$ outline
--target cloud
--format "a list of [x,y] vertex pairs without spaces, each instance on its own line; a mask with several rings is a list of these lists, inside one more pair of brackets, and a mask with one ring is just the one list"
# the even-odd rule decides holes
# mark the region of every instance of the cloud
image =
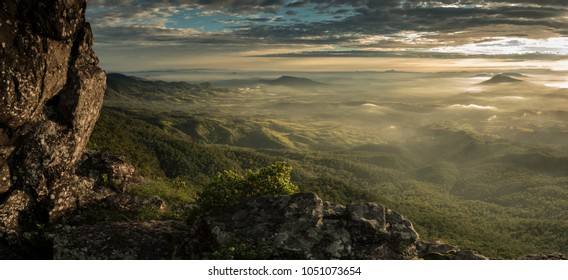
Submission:
[[130,12],[135,13],[141,10],[149,10],[166,7],[189,8],[195,9],[200,8],[205,8],[223,10],[230,12],[244,13],[254,11],[266,11],[273,12],[285,4],[285,0],[188,0],[190,1],[182,0],[90,0],[88,4],[89,8],[97,9],[98,8],[112,9],[114,7],[118,7],[125,10],[126,13]]
[[[456,46],[479,42],[480,38],[491,40],[490,38],[509,37],[541,38],[545,34],[556,37],[562,37],[568,34],[568,9],[563,6],[553,6],[539,5],[537,1],[519,1],[515,3],[503,2],[488,4],[482,1],[470,1],[472,5],[457,5],[457,3],[468,3],[468,1],[406,1],[406,5],[400,5],[401,1],[309,1],[327,8],[334,5],[344,5],[333,12],[345,13],[350,10],[344,8],[347,2],[351,2],[354,14],[335,21],[325,21],[282,26],[251,26],[242,32],[242,36],[289,40],[325,34],[329,40],[325,43],[342,43],[342,47],[370,47],[393,48],[423,46],[427,43],[431,46],[446,47]],[[399,34],[418,34],[413,38],[402,38]],[[382,38],[382,40],[364,42],[366,38]],[[552,5],[556,1],[545,1]],[[354,35],[360,39],[353,41]]]
[[519,96],[505,96],[500,99],[515,101],[521,101],[526,100],[526,98]]
[[565,89],[568,88],[568,82],[564,82],[560,83],[548,83],[544,85],[548,87],[549,87]]
[[[565,0],[439,0],[433,1],[411,0],[194,0],[89,0],[86,18],[92,23],[98,48],[104,48],[113,45],[136,48],[148,46],[182,47],[202,49],[204,44],[215,51],[223,49],[240,53],[263,53],[269,56],[316,57],[408,57],[431,58],[483,58],[489,56],[501,58],[544,59],[558,59],[568,56],[568,8]],[[294,51],[279,54],[269,49],[289,49]]]
[[[184,9],[203,9],[208,13],[272,13],[282,10],[286,16],[298,16],[298,9],[310,9],[330,16],[327,20],[293,25],[269,26],[248,23],[244,21],[242,26],[249,32],[241,35],[266,38],[266,32],[271,34],[270,38],[282,37],[283,41],[296,37],[304,37],[316,34],[328,34],[342,37],[346,34],[356,34],[362,37],[394,34],[402,32],[437,32],[442,38],[448,39],[442,34],[452,32],[472,32],[468,38],[475,36],[475,29],[497,25],[515,26],[512,30],[502,29],[494,29],[491,37],[508,36],[513,29],[517,32],[530,29],[526,36],[531,37],[536,35],[535,25],[542,32],[551,32],[557,34],[568,34],[568,9],[562,1],[549,0],[541,1],[512,1],[505,0],[488,2],[484,1],[445,0],[431,1],[405,0],[313,0],[295,1],[273,0],[196,0],[192,1],[172,0],[91,0],[89,4],[91,17],[97,24],[117,26],[121,21],[124,25],[149,24],[164,25],[164,21]],[[336,20],[330,20],[334,15],[347,15]],[[465,36],[455,36],[462,41],[457,43],[465,43]]]
[[496,38],[489,38],[489,40],[485,42],[457,46],[432,48],[428,51],[444,53],[463,53],[475,55],[496,55],[519,54],[552,54],[562,56],[568,56],[568,37],[559,37],[543,39],[513,38],[498,37]]
[[[282,53],[274,52],[258,56],[271,57],[318,57],[322,58],[326,57],[365,58],[428,58],[451,59],[487,59],[492,58],[496,59],[535,60],[550,60],[555,61],[562,57],[568,57],[568,56],[564,55],[541,53],[522,53],[500,54],[476,54],[464,52],[449,52],[429,51],[428,49],[422,50],[416,49],[418,50],[404,50],[400,51],[396,50],[374,51],[336,51],[332,50],[314,51],[298,51]],[[561,71],[562,68],[555,68],[555,70]]]
[[489,110],[493,111],[498,110],[498,108],[494,106],[485,106],[473,104],[467,105],[457,104],[455,104],[448,107],[451,109],[464,109],[483,110]]

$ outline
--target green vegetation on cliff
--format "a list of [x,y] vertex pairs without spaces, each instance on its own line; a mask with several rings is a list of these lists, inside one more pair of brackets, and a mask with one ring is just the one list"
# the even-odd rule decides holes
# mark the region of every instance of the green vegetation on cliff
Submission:
[[290,195],[298,192],[298,187],[291,182],[290,174],[292,170],[291,166],[284,162],[277,162],[271,165],[255,171],[250,170],[243,176],[232,171],[228,170],[218,174],[198,195],[196,200],[201,211],[207,213],[221,210],[229,207],[237,202],[256,197],[266,195]]

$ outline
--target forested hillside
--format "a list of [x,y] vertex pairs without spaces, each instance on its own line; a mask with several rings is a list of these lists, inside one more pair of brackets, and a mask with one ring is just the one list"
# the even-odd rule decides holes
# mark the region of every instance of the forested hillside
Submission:
[[[529,253],[568,252],[568,156],[551,147],[533,147],[489,134],[458,121],[433,123],[420,126],[417,136],[398,142],[380,140],[378,136],[366,135],[360,130],[337,126],[338,130],[331,130],[332,124],[315,121],[302,123],[258,113],[223,111],[240,92],[210,88],[203,94],[203,87],[172,83],[159,83],[160,91],[178,97],[166,98],[156,105],[136,106],[147,95],[140,89],[129,95],[130,86],[116,90],[110,78],[106,106],[89,144],[91,148],[125,156],[147,180],[145,184],[151,186],[157,183],[174,188],[181,183],[192,193],[198,192],[219,172],[230,170],[243,174],[247,169],[255,170],[279,161],[285,161],[293,167],[292,179],[302,192],[315,192],[325,200],[336,202],[373,201],[387,206],[403,214],[412,221],[423,239],[448,241],[493,257],[510,258]],[[174,102],[177,110],[166,110],[166,102]],[[171,87],[186,89],[176,92],[167,90]],[[127,97],[116,98],[115,91]],[[152,194],[152,188],[145,186],[144,190]],[[125,100],[134,100],[131,107]],[[192,201],[191,194],[183,200]],[[183,95],[189,102],[180,101]]]

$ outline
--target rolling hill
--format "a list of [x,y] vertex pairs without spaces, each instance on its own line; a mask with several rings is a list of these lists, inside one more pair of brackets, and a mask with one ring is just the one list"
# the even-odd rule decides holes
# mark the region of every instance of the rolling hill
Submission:
[[516,79],[504,74],[499,74],[486,81],[482,82],[481,85],[489,85],[504,84],[517,83],[521,83],[524,81],[517,79]]
[[297,77],[289,76],[282,76],[277,79],[273,80],[264,80],[263,83],[274,86],[284,86],[296,88],[301,88],[318,87],[325,86],[325,84],[311,80],[311,79]]

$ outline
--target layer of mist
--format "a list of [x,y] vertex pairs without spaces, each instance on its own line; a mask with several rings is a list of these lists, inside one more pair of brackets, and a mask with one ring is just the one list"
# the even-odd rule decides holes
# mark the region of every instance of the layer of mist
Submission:
[[[470,72],[448,73],[373,72],[317,73],[284,73],[291,76],[304,78],[322,84],[317,87],[307,87],[288,85],[275,85],[269,81],[278,81],[279,74],[270,72],[258,73],[243,73],[208,70],[189,70],[178,72],[171,71],[136,73],[148,79],[175,79],[202,82],[205,77],[217,88],[230,88],[229,92],[208,97],[200,102],[193,102],[189,105],[182,101],[171,104],[176,110],[196,112],[202,110],[208,112],[217,111],[217,115],[226,117],[275,119],[316,129],[324,129],[344,131],[363,131],[358,137],[367,138],[389,143],[405,143],[422,137],[419,131],[430,125],[450,122],[468,127],[477,133],[517,143],[523,143],[551,148],[563,148],[568,102],[566,85],[567,73],[546,71],[510,70],[503,73],[474,73]],[[511,83],[505,82],[487,83],[493,77],[507,77],[518,82]],[[352,139],[354,143],[366,142]]]

